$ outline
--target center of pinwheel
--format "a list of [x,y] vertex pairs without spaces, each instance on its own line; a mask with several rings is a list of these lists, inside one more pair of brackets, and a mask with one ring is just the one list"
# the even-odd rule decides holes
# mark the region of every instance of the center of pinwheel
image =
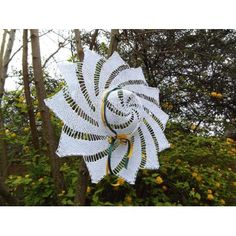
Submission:
[[103,105],[102,112],[102,116],[104,125],[115,135],[132,135],[136,131],[140,124],[143,118],[142,109],[142,105],[138,97],[133,92],[123,89],[117,88],[112,90],[104,92],[102,107]]
[[133,92],[118,88],[116,88],[109,91],[105,91],[103,95],[101,112],[102,116],[102,120],[105,126],[111,134],[108,140],[110,144],[107,162],[107,174],[109,173],[113,174],[113,171],[111,167],[111,161],[112,151],[116,142],[127,145],[127,151],[122,164],[127,170],[129,159],[131,158],[133,151],[133,143],[132,136],[139,126],[143,118],[142,111],[142,105],[137,96]]

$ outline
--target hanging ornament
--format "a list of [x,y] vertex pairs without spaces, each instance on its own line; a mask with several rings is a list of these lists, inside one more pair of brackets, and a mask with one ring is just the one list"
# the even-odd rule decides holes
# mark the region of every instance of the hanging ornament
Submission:
[[134,184],[138,170],[143,168],[152,169],[159,169],[158,153],[170,146],[163,132],[169,116],[161,110],[159,103],[159,90],[156,88],[149,87],[145,79],[141,68],[130,68],[121,58],[118,53],[114,52],[112,56],[107,60],[94,52],[86,49],[83,63],[67,63],[59,64],[59,69],[65,81],[65,86],[57,93],[53,96],[45,100],[46,105],[64,122],[57,152],[58,157],[73,156],[82,156],[88,168],[93,183],[98,183],[106,174],[113,174],[122,178],[131,184]]

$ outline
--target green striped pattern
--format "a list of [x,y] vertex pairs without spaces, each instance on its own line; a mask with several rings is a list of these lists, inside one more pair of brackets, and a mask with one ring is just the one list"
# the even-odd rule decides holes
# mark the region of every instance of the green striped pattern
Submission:
[[63,94],[64,98],[69,105],[76,114],[88,122],[95,126],[99,127],[99,126],[98,122],[84,112],[81,108],[73,99],[69,94],[69,93],[65,87],[63,89]]
[[148,96],[144,94],[138,93],[135,94],[140,97],[141,98],[142,98],[148,101],[153,103],[159,107],[159,105],[157,101],[157,100],[152,97]]
[[91,100],[89,96],[88,91],[86,87],[82,72],[82,63],[78,63],[77,66],[77,77],[82,93],[84,96],[89,106],[92,110],[94,113],[96,109]]
[[86,140],[93,141],[104,140],[108,137],[102,135],[98,135],[89,133],[85,133],[77,131],[73,129],[66,125],[64,125],[63,128],[64,133],[65,133],[69,136],[75,139]]
[[120,72],[124,70],[129,69],[129,66],[125,64],[120,66],[112,72],[105,84],[105,89],[109,88],[109,87],[112,82],[117,76]]
[[121,116],[125,117],[131,114],[130,113],[130,112],[125,113],[122,111],[118,109],[110,102],[109,101],[108,99],[106,103],[107,106],[106,106],[110,111],[119,116]]
[[147,86],[148,85],[146,81],[140,80],[128,80],[130,81],[126,81],[118,85],[119,88],[121,88],[128,85],[143,85]]
[[138,129],[138,133],[140,138],[141,144],[141,159],[140,168],[144,168],[147,160],[146,145],[146,144],[145,140],[144,135],[140,127]]
[[143,121],[147,128],[153,140],[155,147],[156,151],[156,155],[158,155],[159,150],[159,146],[158,141],[155,135],[154,131],[151,126],[144,117]]
[[[93,155],[87,155],[83,156],[85,161],[88,162],[95,162],[107,156],[109,152],[109,148],[106,149]],[[118,146],[118,144],[115,144],[113,147],[112,151],[114,151]]]
[[148,108],[144,107],[143,106],[145,112],[146,111],[154,120],[160,127],[164,132],[164,126],[160,120],[159,121],[158,117],[153,114]]
[[106,60],[103,58],[101,58],[97,63],[96,65],[94,77],[94,85],[95,95],[98,96],[99,94],[99,83],[100,75],[102,67]]
[[114,129],[124,129],[128,127],[134,120],[134,114],[133,112],[129,120],[128,121],[121,124],[110,124],[110,126]]

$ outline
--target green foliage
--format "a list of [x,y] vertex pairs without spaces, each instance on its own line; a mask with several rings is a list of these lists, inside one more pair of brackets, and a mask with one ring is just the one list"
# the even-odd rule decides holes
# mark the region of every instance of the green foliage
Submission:
[[[174,132],[170,126],[167,130],[170,136],[171,148],[163,152],[160,156],[160,170],[142,170],[138,173],[138,177],[135,185],[131,185],[113,176],[108,176],[96,185],[92,183],[87,190],[87,205],[98,206],[131,206],[181,206],[198,205],[202,206],[235,205],[236,183],[235,165],[236,157],[236,145],[234,141],[211,137],[204,137],[191,134],[187,134],[179,131]],[[46,156],[37,157],[37,155],[29,150],[30,156],[32,160],[23,162],[27,170],[23,175],[9,175],[6,182],[9,187],[11,192],[22,200],[22,205],[74,205],[75,187],[77,181],[78,159],[69,158],[65,159],[60,171],[64,174],[67,190],[58,194],[58,203],[55,199],[56,194],[50,174],[50,170]],[[40,160],[36,164],[36,159]]]

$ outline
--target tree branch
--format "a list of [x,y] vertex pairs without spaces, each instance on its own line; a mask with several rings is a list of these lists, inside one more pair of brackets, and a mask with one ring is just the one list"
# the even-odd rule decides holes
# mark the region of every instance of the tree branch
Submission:
[[112,29],[111,32],[111,36],[110,43],[108,51],[108,57],[110,57],[113,53],[113,52],[117,50],[118,42],[119,30],[117,29]]
[[84,54],[82,46],[80,31],[79,29],[74,29],[76,43],[76,47],[77,55],[80,61],[82,62],[84,58]]
[[92,35],[89,49],[92,50],[93,50],[93,46],[95,46],[96,42],[96,38],[97,38],[99,30],[97,28],[94,33]]
[[59,52],[61,48],[65,47],[69,42],[65,43],[68,39],[64,39],[66,40],[64,42],[60,42],[59,45],[59,46],[56,51],[51,54],[45,61],[42,66],[42,68],[45,68],[47,63],[48,63],[48,61],[52,58]]

